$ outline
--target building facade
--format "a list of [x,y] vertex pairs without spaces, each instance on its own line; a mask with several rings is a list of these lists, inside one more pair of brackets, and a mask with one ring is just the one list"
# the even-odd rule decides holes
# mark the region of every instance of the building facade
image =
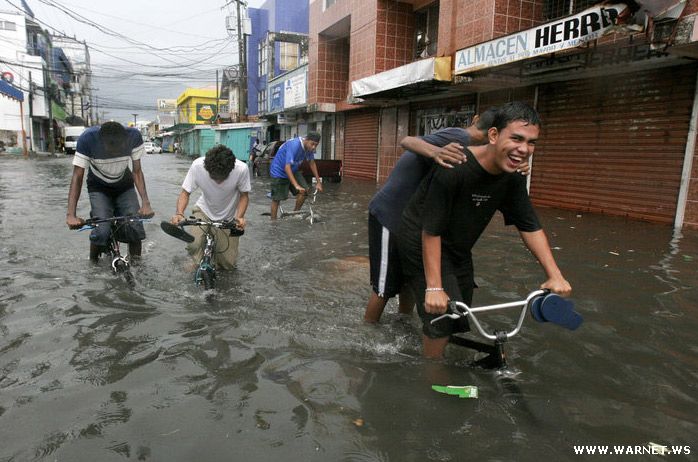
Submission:
[[400,2],[388,0],[311,0],[308,88],[309,109],[334,118],[335,154],[344,161],[344,176],[384,182],[401,152],[398,141],[405,135],[421,135],[445,126],[468,125],[474,114],[490,106],[521,99],[537,107],[543,118],[543,129],[536,149],[530,182],[530,194],[536,204],[615,215],[683,226],[698,227],[698,165],[695,142],[698,113],[696,82],[698,75],[698,0],[604,4],[582,0],[417,0]]
[[67,113],[71,116],[70,125],[79,125],[90,126],[94,124],[94,120],[92,102],[92,81],[91,77],[92,73],[89,49],[87,45],[84,41],[80,41],[73,37],[59,36],[54,34],[50,37],[54,47],[61,49],[70,62],[72,70],[70,90],[67,96],[65,105]]
[[[260,138],[269,142],[304,135],[310,130],[317,130],[315,122],[307,112],[307,71],[308,29],[309,13],[307,0],[268,0],[259,8],[249,8],[248,13],[252,28],[248,41],[248,113],[252,119],[266,122]],[[317,150],[322,155],[322,146]]]
[[183,124],[206,125],[213,123],[217,118],[220,103],[226,103],[218,99],[218,93],[217,89],[203,88],[188,88],[176,99],[177,124]]

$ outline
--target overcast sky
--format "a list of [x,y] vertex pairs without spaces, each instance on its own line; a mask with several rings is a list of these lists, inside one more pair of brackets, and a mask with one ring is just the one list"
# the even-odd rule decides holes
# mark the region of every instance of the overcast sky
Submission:
[[[228,0],[122,0],[115,1],[94,0],[25,0],[42,26],[53,33],[60,32],[86,42],[90,50],[93,74],[93,86],[100,114],[123,123],[133,121],[136,112],[138,120],[154,120],[155,106],[157,98],[175,98],[187,87],[215,87],[216,70],[237,63],[237,42],[226,29],[226,16],[234,14],[235,3]],[[21,4],[21,0],[0,0],[0,9],[12,9]],[[248,0],[249,7],[259,7],[265,0]]]

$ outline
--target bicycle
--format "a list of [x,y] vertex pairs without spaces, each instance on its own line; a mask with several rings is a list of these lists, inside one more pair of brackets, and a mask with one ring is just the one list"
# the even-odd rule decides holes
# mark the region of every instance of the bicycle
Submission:
[[[87,219],[83,225],[78,231],[91,230],[103,224],[108,224],[111,228],[105,251],[111,256],[111,266],[115,274],[122,276],[128,285],[132,288],[135,284],[135,279],[130,270],[130,255],[122,256],[120,250],[120,245],[115,236],[119,228],[128,223],[141,222],[147,219],[134,215],[129,216],[119,216],[108,218],[93,218]],[[99,255],[90,255],[90,257],[96,259]]]
[[[537,322],[550,322],[572,330],[577,329],[583,322],[581,315],[574,310],[574,303],[546,289],[530,292],[525,300],[471,308],[467,304],[457,301],[449,301],[448,312],[430,321],[434,324],[446,318],[454,320],[467,317],[471,320],[479,334],[486,339],[495,342],[492,344],[484,343],[455,334],[450,336],[449,342],[459,346],[470,348],[480,352],[487,353],[487,356],[474,362],[479,366],[490,369],[494,368],[502,372],[508,371],[508,366],[504,346],[507,341],[519,333],[523,324],[527,311]],[[514,328],[508,331],[495,329],[493,333],[486,332],[476,315],[480,313],[516,307],[522,307],[517,322]]]
[[[317,215],[310,204],[308,206],[308,210],[289,211],[289,212],[284,211],[280,203],[278,212],[280,218],[299,216],[302,219],[308,219],[311,225],[317,220]],[[315,204],[318,193],[318,189],[313,187],[313,191],[310,195],[310,203]]]
[[216,246],[215,235],[212,231],[213,228],[224,229],[229,229],[231,236],[242,236],[245,230],[237,228],[238,222],[236,219],[229,221],[209,221],[198,219],[192,216],[188,219],[181,222],[176,226],[167,221],[161,221],[161,227],[164,232],[185,242],[190,243],[194,242],[195,238],[183,229],[187,226],[199,226],[204,233],[205,242],[203,255],[197,266],[194,278],[197,287],[202,286],[206,291],[215,289],[216,274],[214,254]]

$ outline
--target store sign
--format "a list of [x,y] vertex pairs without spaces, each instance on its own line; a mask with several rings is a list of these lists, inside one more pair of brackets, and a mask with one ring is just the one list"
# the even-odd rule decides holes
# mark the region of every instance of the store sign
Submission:
[[217,109],[216,104],[207,104],[198,103],[196,106],[196,120],[199,121],[211,122],[215,117]]
[[269,107],[269,111],[272,112],[282,111],[284,107],[284,83],[280,83],[272,86],[270,90]]
[[617,25],[618,19],[627,8],[626,4],[617,4],[593,7],[576,15],[484,43],[457,51],[455,55],[455,74],[461,74],[478,70],[510,63],[542,55],[577,47],[587,42],[597,39]]
[[295,107],[305,105],[307,100],[306,95],[306,73],[301,74],[290,78],[284,82],[284,98],[283,107],[286,108]]

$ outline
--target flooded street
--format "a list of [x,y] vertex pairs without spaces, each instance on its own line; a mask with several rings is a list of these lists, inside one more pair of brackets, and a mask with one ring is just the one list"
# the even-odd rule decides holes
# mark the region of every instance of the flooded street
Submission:
[[[241,239],[237,271],[219,276],[216,298],[208,302],[194,284],[183,243],[161,232],[159,222],[170,218],[190,159],[150,154],[142,164],[155,217],[146,224],[143,261],[134,270],[137,282],[134,291],[111,273],[106,261],[95,267],[88,262],[88,233],[68,230],[64,222],[72,166],[70,158],[25,159],[0,155],[0,461],[97,461],[144,460],[163,461],[491,461],[587,460],[575,454],[574,445],[689,445],[694,458],[698,446],[698,231],[675,236],[668,226],[548,209],[538,209],[560,267],[573,288],[573,299],[586,321],[575,333],[526,318],[521,333],[507,344],[508,361],[520,373],[512,378],[469,366],[475,353],[450,345],[445,363],[435,364],[421,359],[421,327],[417,317],[400,317],[392,300],[377,327],[361,322],[368,294],[367,203],[377,188],[373,184],[348,180],[327,186],[314,206],[322,221],[312,224],[295,217],[269,222],[268,179],[254,179],[246,233]],[[475,248],[476,282],[475,306],[522,299],[545,279],[513,229],[504,228],[498,216]],[[461,399],[432,391],[431,384],[478,386],[479,399]],[[513,317],[504,313],[482,318],[488,326],[510,324]],[[79,216],[89,216],[89,200],[84,189],[78,206]],[[632,460],[664,460],[646,454]],[[687,460],[674,454],[666,460]]]

